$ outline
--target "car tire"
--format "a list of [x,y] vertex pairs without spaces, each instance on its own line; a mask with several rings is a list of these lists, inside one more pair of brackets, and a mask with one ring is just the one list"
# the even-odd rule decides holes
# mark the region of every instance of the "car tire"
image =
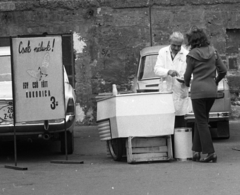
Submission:
[[107,140],[107,146],[111,156],[112,156],[113,160],[118,161],[120,161],[121,160],[123,155],[126,154],[125,139],[120,138],[116,138],[118,139]]
[[[74,133],[69,131],[66,132],[67,138],[67,154],[73,154],[74,150]],[[61,153],[64,154],[66,153],[65,148],[65,132],[61,133],[61,141],[60,139],[61,145]]]
[[[230,127],[229,120],[222,122],[218,124],[218,131],[221,132],[222,135],[219,137],[222,139],[229,139],[230,137]],[[225,130],[220,130],[220,129],[224,129]]]
[[210,127],[211,135],[213,139],[229,139],[230,137],[230,133],[229,120],[224,120],[226,121],[220,121],[210,122]]

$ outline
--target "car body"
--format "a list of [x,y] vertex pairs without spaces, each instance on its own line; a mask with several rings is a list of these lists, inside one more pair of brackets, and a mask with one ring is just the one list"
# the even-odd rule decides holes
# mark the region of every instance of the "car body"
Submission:
[[[16,139],[30,139],[41,138],[45,140],[61,140],[61,152],[64,154],[66,150],[65,139],[65,130],[66,128],[67,142],[67,150],[68,154],[73,153],[74,147],[74,142],[73,135],[74,137],[75,115],[75,111],[76,97],[75,92],[69,82],[67,74],[64,67],[64,79],[65,99],[66,115],[65,121],[62,119],[43,121],[23,122],[15,124]],[[0,47],[0,141],[13,140],[14,131],[13,116],[13,101],[12,90],[11,67],[11,62],[10,47]]]
[[[158,51],[162,48],[166,46],[162,45],[160,46],[153,46],[145,48],[140,51],[140,56],[136,73],[134,78],[132,87],[132,91],[137,92],[151,92],[158,91],[159,80],[159,76],[155,75],[154,71],[154,67],[157,59]],[[211,131],[212,137],[221,138],[229,138],[230,135],[229,130],[229,117],[231,108],[230,105],[230,95],[228,83],[226,78],[221,80],[218,86],[218,92],[217,97],[212,108],[210,112],[209,124]],[[189,112],[185,117],[188,126],[194,128],[194,123],[195,118],[193,112]],[[191,94],[189,91],[189,97]]]

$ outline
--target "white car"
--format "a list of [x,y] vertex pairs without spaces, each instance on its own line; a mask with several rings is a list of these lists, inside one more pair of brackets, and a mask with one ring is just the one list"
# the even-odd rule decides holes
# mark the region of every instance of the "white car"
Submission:
[[[159,76],[155,75],[154,71],[154,67],[157,59],[158,52],[164,45],[159,46],[154,46],[145,48],[140,51],[140,56],[136,73],[133,82],[132,91],[137,92],[155,92],[159,90],[158,86],[159,84]],[[221,138],[229,138],[230,134],[229,129],[229,117],[231,108],[230,105],[230,95],[228,83],[226,77],[218,84],[218,92],[217,97],[213,106],[210,112],[209,126],[211,131],[212,137]],[[186,114],[185,118],[189,127],[194,127],[194,122],[195,118],[193,112]],[[191,93],[188,94],[191,95]]]
[[[10,47],[0,47],[0,141],[13,140],[14,135],[13,116],[13,106],[12,89],[11,66],[11,62]],[[16,138],[19,139],[34,139],[55,140],[61,140],[61,153],[64,154],[66,149],[65,144],[65,125],[63,119],[59,119],[57,120],[26,122],[16,123]],[[75,117],[75,113],[76,95],[74,90],[69,82],[68,77],[64,68],[65,99],[66,113],[67,144],[67,148],[68,154],[72,154],[74,150],[74,135]],[[49,127],[46,131],[44,125]]]

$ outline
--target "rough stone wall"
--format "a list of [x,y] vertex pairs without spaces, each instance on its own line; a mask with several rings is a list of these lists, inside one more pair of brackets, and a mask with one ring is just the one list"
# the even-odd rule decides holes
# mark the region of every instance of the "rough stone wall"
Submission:
[[240,64],[239,43],[235,41],[236,37],[240,37],[234,30],[240,29],[240,4],[239,0],[130,0],[14,0],[6,0],[0,2],[0,22],[1,26],[0,33],[0,37],[34,34],[41,34],[45,32],[49,34],[58,34],[67,33],[71,31],[77,36],[74,42],[76,53],[75,67],[76,73],[76,84],[77,100],[80,104],[83,110],[85,116],[84,123],[94,122],[96,115],[96,104],[94,97],[99,93],[111,91],[111,83],[117,84],[119,90],[129,90],[131,81],[133,77],[137,64],[139,50],[147,46],[161,44],[168,44],[168,40],[169,34],[176,30],[182,31],[184,33],[193,25],[204,27],[211,38],[211,41],[219,51],[229,68],[228,78],[232,95],[232,117],[240,118],[239,99],[240,81],[239,72]]

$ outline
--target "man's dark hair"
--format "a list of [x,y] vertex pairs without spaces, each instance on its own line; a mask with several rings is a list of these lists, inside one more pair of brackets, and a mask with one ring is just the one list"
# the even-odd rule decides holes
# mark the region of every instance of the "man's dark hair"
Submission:
[[186,34],[187,41],[188,43],[186,44],[192,48],[190,49],[202,47],[206,47],[206,46],[210,45],[210,43],[206,34],[203,30],[203,29],[198,28],[196,27],[192,27],[190,31]]

